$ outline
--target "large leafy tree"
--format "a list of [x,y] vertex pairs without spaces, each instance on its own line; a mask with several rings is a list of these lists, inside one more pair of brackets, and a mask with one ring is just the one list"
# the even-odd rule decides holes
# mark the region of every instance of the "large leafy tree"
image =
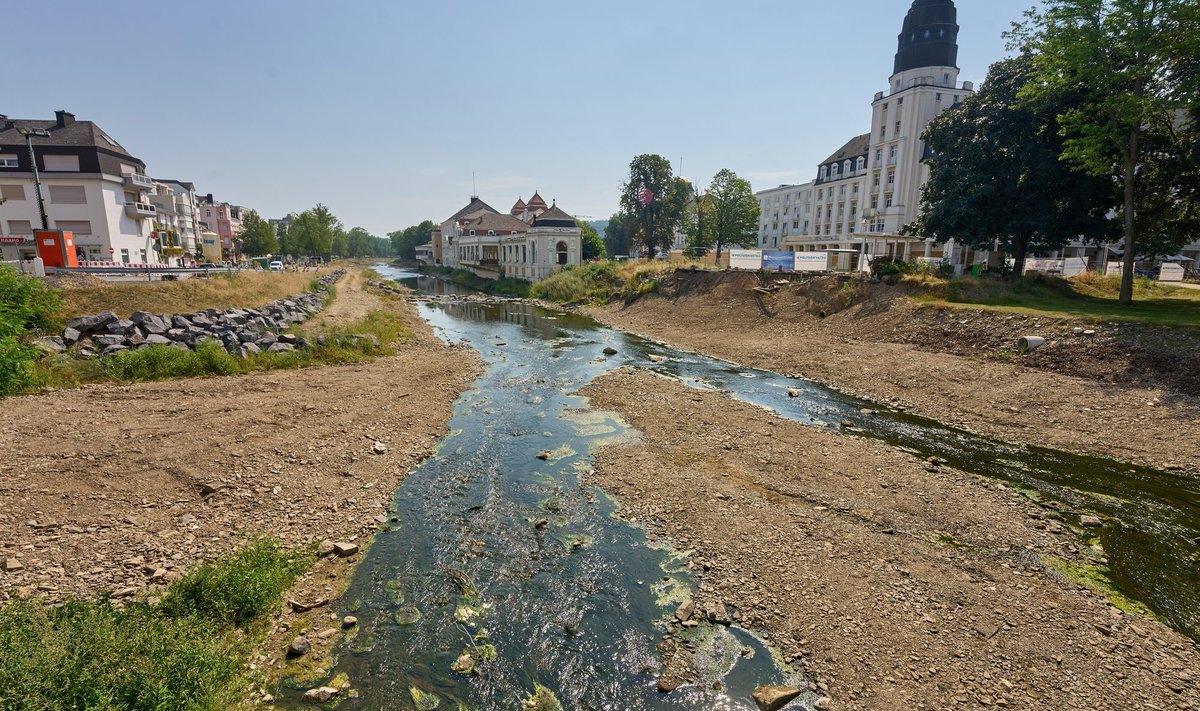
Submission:
[[419,224],[389,234],[394,252],[404,259],[415,259],[415,247],[431,242],[435,226],[432,221],[426,220]]
[[644,154],[636,157],[631,161],[629,176],[623,186],[620,200],[621,210],[631,217],[627,224],[631,244],[635,244],[646,251],[648,257],[653,260],[659,252],[668,252],[673,241],[675,229],[680,225],[685,207],[690,194],[690,187],[687,182],[674,176],[670,162],[660,155]]
[[611,257],[629,254],[629,240],[627,224],[631,217],[621,211],[611,216],[604,230],[603,240],[606,253]]
[[289,234],[289,240],[296,254],[328,257],[333,253],[334,239],[343,233],[341,224],[325,205],[319,205],[298,215],[293,219]]
[[1196,0],[1048,0],[1042,12],[1031,11],[1028,21],[1013,32],[1014,40],[1034,52],[1035,75],[1022,92],[1031,101],[1042,101],[1046,96],[1077,89],[1083,91],[1083,101],[1057,118],[1065,136],[1064,158],[1090,174],[1112,178],[1122,186],[1122,214],[1125,252],[1120,304],[1131,304],[1139,223],[1139,197],[1144,199],[1150,184],[1145,175],[1146,131],[1181,107],[1197,108],[1200,84],[1187,80],[1187,73],[1194,65],[1200,43]]
[[1045,94],[1039,103],[1023,101],[1019,96],[1035,69],[1031,55],[1024,54],[995,63],[982,87],[956,107],[932,120],[923,137],[929,151],[930,176],[923,190],[919,218],[904,231],[944,242],[953,239],[977,249],[994,250],[996,242],[1015,259],[1015,275],[1023,274],[1026,255],[1031,251],[1059,249],[1078,237],[1095,240],[1111,238],[1114,224],[1107,216],[1117,199],[1108,179],[1083,173],[1061,160],[1065,140],[1058,129],[1057,116],[1072,109],[1079,97],[1074,93]]
[[724,247],[751,247],[757,244],[761,207],[748,181],[739,177],[732,170],[724,169],[715,174],[706,197],[712,209],[711,221],[712,243],[718,262]]
[[590,224],[580,220],[575,220],[581,231],[582,255],[582,259],[586,261],[598,258],[602,258],[606,256],[605,244],[596,229]]
[[700,258],[712,251],[716,233],[714,225],[714,209],[711,194],[701,194],[693,197],[686,205],[682,221],[682,229],[686,238],[684,250],[684,255],[690,258]]
[[280,250],[280,246],[275,229],[269,222],[261,218],[255,210],[248,210],[242,219],[242,229],[235,237],[241,244],[242,253],[251,256],[268,256],[278,254]]

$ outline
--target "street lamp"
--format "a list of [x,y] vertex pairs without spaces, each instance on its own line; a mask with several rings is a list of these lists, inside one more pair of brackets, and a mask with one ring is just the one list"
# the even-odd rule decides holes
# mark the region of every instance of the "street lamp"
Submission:
[[43,129],[28,128],[18,127],[17,132],[26,138],[28,155],[35,184],[35,189],[41,221],[41,227],[43,231],[49,230],[48,220],[44,202],[39,173],[32,142],[33,137],[49,138],[51,134]]

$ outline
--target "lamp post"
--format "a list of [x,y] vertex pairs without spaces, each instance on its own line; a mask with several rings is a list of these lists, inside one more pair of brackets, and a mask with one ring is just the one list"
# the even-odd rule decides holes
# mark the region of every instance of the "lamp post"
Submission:
[[35,190],[41,221],[41,227],[43,231],[49,230],[48,219],[45,207],[38,169],[32,142],[33,137],[49,138],[51,134],[44,129],[24,128],[17,128],[18,133],[25,137],[27,144],[28,156],[32,173],[35,183]]

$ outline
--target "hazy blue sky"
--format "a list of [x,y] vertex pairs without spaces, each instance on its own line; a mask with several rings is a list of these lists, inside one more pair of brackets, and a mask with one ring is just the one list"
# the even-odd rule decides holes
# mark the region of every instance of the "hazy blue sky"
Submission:
[[[703,183],[725,166],[751,179],[756,190],[811,178],[816,164],[853,135],[868,131],[872,94],[885,88],[908,0],[738,0],[606,0],[591,3],[478,0],[401,1],[393,0],[209,0],[205,2],[62,0],[46,3],[4,1],[9,68],[0,79],[0,112],[18,118],[50,117],[60,107],[97,122],[147,164],[150,175],[191,180],[202,191],[273,217],[324,202],[347,224],[381,234],[425,219],[444,220],[468,199],[475,171],[480,195],[500,210],[537,189],[570,212],[602,219],[613,211],[628,162],[636,153],[655,152],[684,163],[683,175]],[[979,81],[1006,50],[1001,35],[1035,0],[959,0],[961,79]]]

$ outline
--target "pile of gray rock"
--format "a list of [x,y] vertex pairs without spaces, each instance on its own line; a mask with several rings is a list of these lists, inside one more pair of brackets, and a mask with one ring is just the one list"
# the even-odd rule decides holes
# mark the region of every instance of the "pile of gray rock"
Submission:
[[316,315],[324,308],[327,288],[342,276],[343,270],[319,278],[317,291],[273,302],[259,309],[213,309],[187,314],[161,315],[138,311],[125,320],[110,311],[74,318],[68,321],[61,337],[42,338],[38,343],[44,349],[59,353],[69,351],[81,357],[107,356],[125,351],[159,345],[190,351],[207,342],[219,343],[230,353],[244,358],[260,352],[285,352],[308,346],[304,338],[283,331]]

